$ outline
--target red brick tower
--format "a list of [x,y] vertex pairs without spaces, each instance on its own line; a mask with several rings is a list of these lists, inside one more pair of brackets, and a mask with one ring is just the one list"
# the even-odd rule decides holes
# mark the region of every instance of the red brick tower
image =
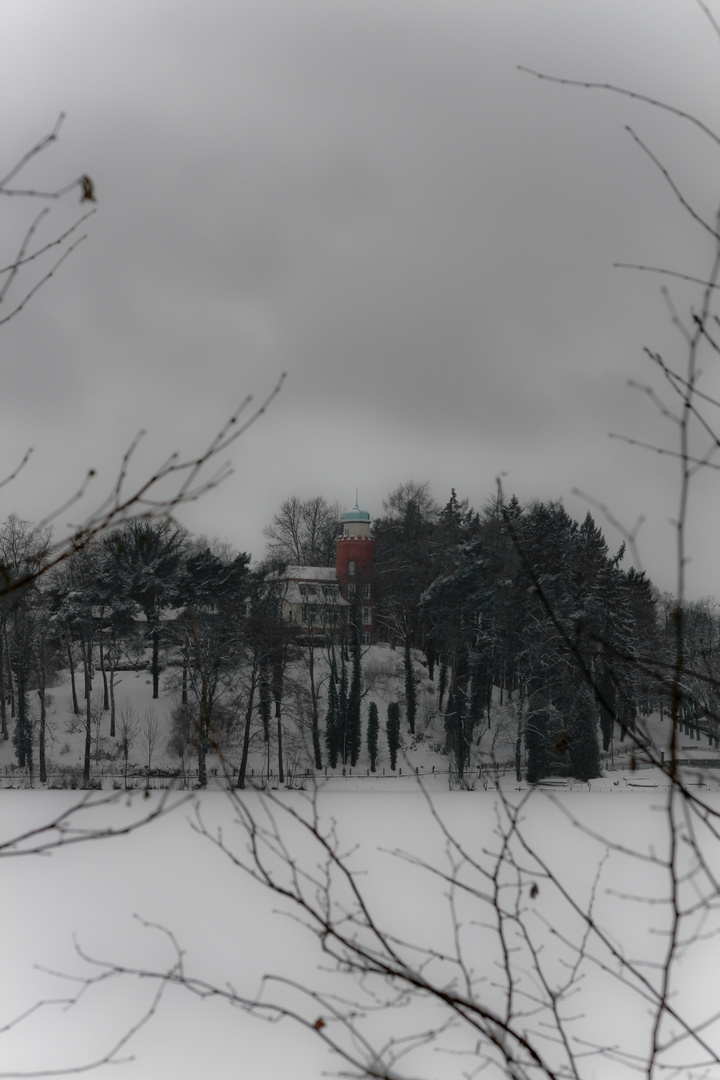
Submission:
[[337,541],[336,550],[336,574],[342,596],[349,602],[357,601],[361,609],[363,643],[369,644],[372,638],[373,628],[373,576],[375,544],[370,531],[370,516],[367,511],[361,510],[356,505],[353,509],[345,512],[341,520],[342,532]]

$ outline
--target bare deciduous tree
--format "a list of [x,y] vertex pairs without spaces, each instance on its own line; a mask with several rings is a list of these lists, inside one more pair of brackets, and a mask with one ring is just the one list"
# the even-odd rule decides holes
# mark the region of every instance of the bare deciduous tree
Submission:
[[147,770],[150,771],[152,766],[152,758],[159,745],[161,736],[159,719],[153,709],[146,709],[143,715],[140,731],[140,741],[147,758]]
[[135,709],[124,700],[120,706],[117,728],[118,741],[124,762],[125,778],[125,783],[127,786],[128,763],[131,750],[137,738],[140,728],[140,724]]
[[268,541],[268,554],[273,561],[294,565],[323,566],[331,565],[334,559],[340,509],[337,505],[331,506],[323,496],[317,496],[303,500],[295,495],[284,501],[270,523],[263,531]]

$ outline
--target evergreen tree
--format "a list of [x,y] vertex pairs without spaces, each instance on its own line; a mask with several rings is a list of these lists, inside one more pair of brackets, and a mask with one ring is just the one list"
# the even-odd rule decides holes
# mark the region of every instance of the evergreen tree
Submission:
[[442,712],[444,696],[447,688],[448,672],[448,666],[446,660],[443,658],[440,664],[439,680],[438,685],[438,710]]
[[[222,712],[222,698],[235,684],[237,672],[245,641],[245,603],[250,590],[248,569],[249,557],[244,554],[224,559],[205,548],[186,559],[175,580],[176,600],[184,605],[183,613],[173,626],[173,633],[181,646],[183,659],[182,692],[186,705],[188,684],[196,703],[198,780],[201,787],[207,783],[207,754],[218,746],[218,719]],[[275,683],[269,676],[269,651],[266,646],[263,651],[266,660],[261,705],[262,719],[269,729],[269,711],[270,685],[273,697],[277,698]]]
[[394,772],[396,768],[397,756],[400,744],[400,710],[398,702],[392,702],[388,705],[387,714],[387,737],[390,760],[390,767]]
[[28,768],[32,783],[33,763],[33,726],[29,708],[28,691],[38,653],[38,640],[47,630],[47,606],[33,577],[41,568],[47,556],[50,542],[50,530],[36,531],[29,522],[11,514],[0,530],[0,586],[9,593],[0,600],[0,635],[4,641],[0,655],[0,689],[3,739],[8,737],[5,696],[6,692],[5,673],[6,667],[11,698],[18,710],[13,737],[13,744],[19,764]]
[[258,684],[259,702],[259,711],[263,728],[263,738],[265,743],[269,743],[270,731],[271,706],[270,671],[270,658],[268,653],[264,652],[260,658],[260,664]]
[[350,614],[352,675],[347,706],[347,746],[346,755],[349,755],[351,766],[356,766],[361,747],[362,734],[361,729],[361,658],[362,651],[361,634],[361,615],[358,603],[353,603]]
[[174,600],[176,582],[187,537],[186,532],[167,521],[155,522],[143,518],[128,523],[108,537],[108,550],[113,552],[118,564],[119,573],[124,581],[126,594],[139,605],[146,617],[152,649],[151,667],[154,699],[159,697],[159,652],[163,609]]
[[347,669],[344,655],[341,655],[340,675],[337,699],[338,727],[338,742],[343,765],[347,764],[349,754],[348,735],[348,686]]
[[405,692],[406,706],[406,713],[409,732],[414,735],[415,729],[417,698],[416,697],[416,685],[415,676],[409,638],[405,638],[404,651]]
[[331,669],[329,681],[328,702],[325,730],[325,739],[328,757],[329,768],[336,769],[341,747],[341,737],[338,698],[334,665],[331,664]]
[[29,672],[25,653],[18,650],[11,660],[11,665],[16,682],[17,694],[17,717],[12,740],[19,766],[28,768],[31,781],[33,770],[33,742],[32,719],[29,711],[28,694],[28,678]]
[[378,753],[379,720],[378,709],[376,703],[372,701],[369,706],[368,716],[367,743],[371,772],[375,773]]
[[427,642],[427,628],[424,607],[419,603],[422,595],[437,573],[434,558],[434,534],[436,526],[437,508],[429,492],[429,484],[409,481],[395,489],[384,502],[385,516],[375,520],[373,533],[376,543],[375,570],[382,582],[382,592],[378,599],[377,616],[379,624],[384,626],[392,639],[425,649]]
[[453,761],[459,777],[463,777],[465,768],[469,761],[472,723],[468,715],[468,694],[469,672],[467,650],[463,647],[456,654],[454,667],[445,716],[446,748]]
[[600,761],[597,728],[597,713],[593,696],[587,684],[580,683],[576,689],[571,706],[568,729],[569,740],[568,753],[569,772],[578,780],[586,781],[598,776],[600,772]]

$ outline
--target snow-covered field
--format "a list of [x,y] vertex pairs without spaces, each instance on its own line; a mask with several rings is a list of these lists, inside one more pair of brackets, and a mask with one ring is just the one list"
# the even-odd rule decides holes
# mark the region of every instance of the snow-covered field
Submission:
[[[90,968],[75,954],[74,937],[87,954],[124,965],[163,969],[173,960],[166,938],[132,916],[170,928],[185,950],[188,970],[220,985],[231,982],[241,994],[255,995],[265,974],[278,973],[312,987],[323,959],[313,938],[276,911],[283,903],[241,873],[190,825],[196,811],[242,851],[245,845],[218,758],[208,760],[219,775],[202,795],[179,791],[172,798],[188,798],[174,812],[127,836],[69,847],[45,857],[3,858],[3,914],[0,923],[0,1026],[41,1000],[64,998],[71,987],[36,966],[86,977]],[[303,812],[314,789],[323,826],[334,823],[342,850],[354,850],[353,865],[379,920],[424,946],[449,941],[449,910],[441,881],[392,854],[396,849],[411,853],[436,868],[445,865],[445,847],[434,812],[481,862],[495,847],[499,797],[523,799],[529,785],[517,782],[512,764],[515,731],[514,703],[495,699],[490,723],[474,746],[469,790],[451,791],[436,692],[419,662],[418,736],[404,732],[398,772],[390,771],[383,724],[388,701],[402,699],[402,655],[376,646],[365,655],[365,702],[377,702],[382,722],[377,774],[371,775],[365,745],[356,767],[300,781],[305,744],[295,740],[293,770],[306,791],[279,790],[276,769],[268,787],[281,804]],[[135,1058],[121,1067],[102,1064],[94,1075],[132,1080],[193,1080],[202,1075],[313,1080],[336,1067],[317,1038],[286,1023],[272,1027],[216,1000],[201,1001],[171,987],[156,1012],[118,1056]],[[564,779],[532,792],[524,812],[526,842],[584,904],[608,845],[589,835],[645,853],[661,851],[667,840],[667,778],[658,770],[629,767],[629,747],[616,740],[601,777],[586,784]],[[143,1015],[156,990],[151,983],[115,979],[93,987],[70,1011],[51,1004],[32,1014],[20,1027],[0,1036],[0,1075],[83,1065],[102,1056]],[[74,720],[67,672],[52,691],[49,719],[50,786],[66,790],[26,791],[27,776],[15,767],[11,741],[0,744],[0,787],[0,818],[1,837],[16,836],[68,806],[83,793],[66,789],[80,777],[85,733]],[[628,895],[658,899],[667,883],[655,869],[615,851],[603,867],[595,913],[615,941],[651,962],[660,957],[662,908],[628,899]],[[645,1008],[597,975],[584,983],[578,1002],[578,1033],[647,1051]],[[178,768],[167,743],[175,694],[167,683],[155,703],[148,672],[121,672],[116,690],[118,710],[129,706],[139,722],[152,713],[162,728],[152,756],[152,770]],[[687,953],[672,991],[699,1013],[720,991],[720,949],[713,938]],[[109,736],[109,717],[99,709],[93,744],[93,771],[109,794],[124,770],[119,747]],[[82,825],[121,827],[168,792],[119,790],[115,804],[94,812]],[[434,1044],[398,1074],[456,1080],[474,1067],[465,1057],[443,1056]],[[491,979],[495,941],[481,932],[468,939],[468,961]],[[140,734],[128,760],[136,787],[165,788],[170,780],[142,775],[148,756]],[[720,772],[690,770],[698,791],[720,809]],[[533,916],[550,926],[563,915],[550,890],[541,889]],[[627,1072],[606,1062],[587,1066],[583,1079],[618,1080]],[[715,757],[714,748],[682,735],[680,752],[689,759]],[[433,1008],[410,1006],[397,1021],[429,1026]],[[259,785],[267,765],[266,749],[257,738],[250,763]],[[656,716],[647,720],[647,732],[659,747],[665,744],[669,725]],[[299,865],[315,866],[317,853],[304,841],[292,840]],[[288,727],[293,717],[293,680],[302,681],[300,671],[288,674]],[[236,762],[237,744],[231,736],[223,749],[228,762]],[[261,806],[262,792],[249,791],[242,796],[255,809]],[[468,927],[484,920],[471,904],[465,913]],[[711,867],[720,867],[720,851],[707,851]],[[395,1016],[379,1019],[395,1032]],[[713,1025],[707,1039],[719,1043]]]
[[[0,925],[2,1022],[30,1007],[39,999],[64,997],[69,987],[33,965],[83,975],[89,968],[74,954],[73,935],[88,954],[117,963],[163,968],[173,960],[165,937],[141,925],[133,916],[169,927],[185,949],[187,970],[223,985],[230,981],[240,993],[255,994],[265,973],[280,973],[311,986],[324,960],[313,938],[276,910],[284,905],[246,877],[190,826],[194,810],[189,802],[172,814],[129,836],[65,849],[49,857],[3,860],[3,915]],[[442,887],[430,874],[392,856],[395,849],[415,854],[437,868],[446,864],[443,840],[430,812],[432,808],[477,858],[494,846],[498,794],[490,792],[436,792],[429,803],[421,793],[394,789],[357,793],[339,782],[317,796],[323,822],[334,820],[344,851],[358,846],[351,859],[378,919],[423,945],[449,940],[449,910]],[[93,1075],[131,1080],[196,1080],[198,1076],[314,1079],[334,1069],[318,1039],[286,1022],[271,1027],[217,1001],[192,998],[173,988],[121,1057],[134,1056],[123,1068],[103,1066]],[[645,853],[662,850],[666,838],[662,791],[625,785],[597,791],[534,792],[525,812],[527,841],[576,895],[587,899],[605,848],[571,823],[568,814],[604,836]],[[82,1064],[103,1053],[143,1012],[155,992],[151,984],[117,980],[95,987],[69,1012],[52,1006],[31,1017],[18,1031],[1,1037],[2,1072]],[[650,904],[629,901],[612,893],[660,895],[661,874],[616,852],[604,868],[595,915],[622,946],[651,960],[660,956],[662,911]],[[646,1009],[598,977],[586,981],[574,1007],[583,1018],[578,1032],[646,1051]],[[686,956],[674,992],[700,1013],[720,990],[720,952],[713,938]],[[0,816],[3,837],[17,833],[69,804],[73,792],[1,791]],[[445,1057],[430,1046],[400,1075],[460,1079],[471,1065],[466,1058]],[[245,841],[234,825],[234,810],[225,794],[206,792],[198,805],[210,830],[220,825],[227,840],[243,851]],[[120,824],[161,797],[138,792],[95,816],[94,824]],[[479,932],[468,938],[469,962],[492,978],[493,943]],[[541,887],[536,903],[537,917],[551,922],[559,913],[551,890]],[[382,1022],[430,1024],[433,1009],[412,1013],[412,1006],[396,1019],[386,1016]],[[626,1077],[626,1070],[601,1063],[581,1075],[603,1080]],[[296,792],[279,794],[288,805],[303,809],[307,795]],[[300,864],[314,865],[313,851],[301,845],[294,851]],[[244,796],[256,810],[263,795],[249,792]],[[653,783],[651,774],[638,773],[637,783]],[[720,856],[710,851],[711,863],[717,868]],[[714,1026],[705,1035],[717,1044]]]

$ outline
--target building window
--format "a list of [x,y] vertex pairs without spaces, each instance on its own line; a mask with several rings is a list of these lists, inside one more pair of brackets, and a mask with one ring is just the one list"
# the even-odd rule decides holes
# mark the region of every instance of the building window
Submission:
[[362,644],[365,645],[369,645],[370,643],[370,636],[369,632],[363,632],[362,637]]
[[355,583],[349,583],[347,587],[348,591],[348,597],[356,597],[356,587]]
[[356,569],[356,564],[354,560],[349,560],[348,565],[348,571],[349,575],[355,575]]
[[371,595],[371,588],[370,584],[364,584],[362,594],[364,599],[369,599]]
[[362,624],[371,624],[372,620],[372,615],[370,607],[363,607],[362,612]]

